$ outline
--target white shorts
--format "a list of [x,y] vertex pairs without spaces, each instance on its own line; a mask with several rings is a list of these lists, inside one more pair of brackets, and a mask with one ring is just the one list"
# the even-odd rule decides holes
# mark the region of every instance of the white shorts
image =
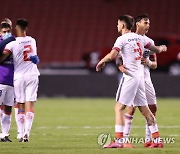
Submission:
[[153,105],[157,103],[156,100],[156,95],[154,87],[151,80],[149,81],[145,81],[145,87],[146,97],[148,105]]
[[20,103],[24,103],[30,101],[35,102],[37,99],[37,95],[39,80],[37,75],[33,75],[31,76],[25,77],[16,79],[15,81],[14,79],[14,87],[16,102]]
[[3,105],[12,106],[14,106],[14,87],[7,85],[0,84],[0,104],[1,106],[3,102]]
[[124,76],[124,78],[123,76],[119,85],[119,87],[116,94],[116,101],[128,106],[147,106],[147,102],[145,92],[144,78],[142,77],[136,77]]

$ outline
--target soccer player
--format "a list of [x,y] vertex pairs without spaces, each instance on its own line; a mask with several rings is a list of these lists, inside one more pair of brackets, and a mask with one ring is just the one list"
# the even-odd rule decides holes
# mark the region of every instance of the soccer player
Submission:
[[154,115],[151,112],[148,107],[146,98],[145,94],[144,75],[144,67],[141,63],[142,53],[144,47],[156,53],[164,52],[168,49],[164,45],[157,47],[153,45],[147,40],[143,36],[130,32],[134,24],[134,18],[128,15],[123,15],[118,18],[118,23],[117,27],[122,36],[118,37],[110,53],[107,54],[104,58],[100,60],[96,67],[96,71],[100,71],[104,67],[106,63],[116,58],[116,57],[120,51],[123,61],[123,65],[126,65],[127,72],[124,73],[118,88],[116,97],[115,114],[115,141],[108,145],[103,146],[106,148],[119,148],[126,147],[124,143],[123,133],[124,125],[124,109],[128,106],[137,106],[142,114],[147,120],[148,126],[154,139],[155,143],[157,147],[164,147],[160,140],[160,137],[157,124],[156,123]]
[[26,35],[26,31],[28,26],[28,21],[25,19],[18,19],[16,23],[16,28],[15,26],[17,36],[15,41],[11,42],[7,44],[0,58],[0,61],[3,61],[5,59],[12,53],[14,62],[14,88],[16,101],[18,104],[18,116],[17,114],[18,122],[18,133],[19,142],[28,142],[29,140],[30,132],[32,125],[34,117],[34,103],[36,102],[37,98],[37,93],[39,80],[38,77],[40,74],[36,65],[39,61],[37,54],[36,42],[34,38],[31,37]]
[[[153,114],[155,116],[157,109],[156,100],[156,96],[154,87],[151,80],[150,72],[150,68],[152,69],[156,69],[157,67],[157,63],[156,54],[149,54],[151,53],[150,51],[146,49],[143,54],[143,57],[141,61],[144,66],[144,71],[145,89],[146,97],[149,108]],[[150,22],[149,18],[147,14],[143,14],[135,18],[136,28],[136,33],[143,36],[151,42],[151,44],[154,44],[154,41],[146,36],[145,34],[148,32],[150,26]],[[124,136],[128,139],[132,125],[133,116],[135,111],[135,107],[127,107],[127,111],[125,115],[125,121],[124,132]],[[147,147],[151,146],[151,143],[153,147],[153,145],[151,133],[148,126],[147,122],[146,122],[145,141],[145,142],[144,146]],[[122,65],[121,58],[118,58],[119,70],[123,72],[125,71],[125,72],[127,71],[124,65]]]
[[[14,105],[14,109],[15,113],[14,111],[15,115],[15,120],[18,127],[17,113],[18,115],[18,105],[16,102]],[[12,30],[12,21],[8,18],[4,18],[1,22],[1,24],[6,23],[10,25],[10,26]],[[3,105],[1,105],[0,108],[0,113],[3,113]]]
[[[5,59],[6,60],[1,63],[0,64],[0,103],[3,110],[1,110],[1,131],[2,129],[1,138],[1,142],[12,142],[9,138],[9,133],[11,122],[12,105],[13,107],[14,105],[14,95],[13,80],[14,72],[13,59],[11,54],[9,57]],[[4,42],[3,40],[5,40],[8,42],[5,43],[9,43],[11,41],[15,40],[14,36],[13,38],[12,35],[11,32],[11,26],[9,23],[3,22],[2,22],[0,26],[0,33],[1,37],[0,42],[1,46]],[[9,41],[6,40],[11,36],[13,39]],[[5,46],[5,44],[4,43],[4,47],[1,48],[2,52]],[[2,104],[3,102],[3,106]]]
[[[12,23],[10,19],[9,18],[5,18],[1,21],[1,25],[2,23],[6,23],[9,24],[11,29],[12,29]],[[3,111],[3,105],[0,105],[0,119],[1,119]],[[0,42],[3,40],[1,36],[0,37]]]

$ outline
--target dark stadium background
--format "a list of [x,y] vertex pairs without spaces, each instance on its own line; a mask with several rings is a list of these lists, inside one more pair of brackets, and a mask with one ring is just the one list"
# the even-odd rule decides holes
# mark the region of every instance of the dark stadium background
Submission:
[[[114,97],[118,82],[117,75],[108,76],[103,74],[91,73],[87,70],[85,70],[86,64],[83,60],[83,55],[95,51],[102,51],[109,52],[105,49],[111,48],[118,35],[117,32],[117,19],[119,15],[128,14],[135,16],[144,13],[148,13],[151,21],[151,27],[148,35],[153,36],[151,37],[165,35],[166,39],[171,41],[174,36],[178,38],[180,34],[180,1],[178,0],[97,0],[12,0],[1,0],[0,11],[1,9],[0,19],[7,17],[11,19],[14,25],[17,18],[26,18],[30,23],[28,34],[34,37],[37,41],[38,53],[41,60],[39,67],[41,71],[39,94],[41,96],[110,96]],[[157,73],[156,71],[152,76],[158,96],[165,97],[179,97],[180,93],[178,88],[180,85],[180,76],[173,76],[163,72]],[[168,59],[173,59],[171,63],[175,64],[179,63],[180,55],[175,56],[174,59],[170,56],[176,51],[172,50],[170,55],[168,55]],[[177,39],[175,43],[180,52],[179,45],[180,41]],[[109,85],[101,87],[109,82]],[[111,85],[112,90],[108,88]],[[76,82],[76,86],[72,85]],[[82,70],[78,68],[83,68]]]

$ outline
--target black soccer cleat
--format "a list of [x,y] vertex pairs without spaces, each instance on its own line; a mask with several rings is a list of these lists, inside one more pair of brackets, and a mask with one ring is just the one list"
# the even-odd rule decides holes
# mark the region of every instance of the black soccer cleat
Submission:
[[29,142],[29,139],[27,134],[25,134],[23,140],[23,142]]
[[8,136],[3,137],[5,138],[1,138],[1,142],[12,142],[11,138],[10,140]]

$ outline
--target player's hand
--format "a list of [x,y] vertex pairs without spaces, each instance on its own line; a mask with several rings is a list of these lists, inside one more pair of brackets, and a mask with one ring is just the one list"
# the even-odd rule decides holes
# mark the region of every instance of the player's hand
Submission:
[[162,52],[166,52],[167,51],[167,47],[165,45],[161,45],[159,46],[160,54]]
[[128,74],[127,68],[123,65],[121,65],[118,67],[121,72],[123,73]]
[[97,72],[101,70],[105,65],[105,62],[100,61],[96,66],[96,70]]
[[143,54],[143,58],[147,58],[149,56],[150,52],[150,50],[145,50]]
[[30,62],[31,60],[34,64],[38,64],[40,61],[39,57],[36,55],[32,56],[30,56]]
[[146,65],[148,61],[148,59],[146,58],[142,58],[141,60],[141,64]]

